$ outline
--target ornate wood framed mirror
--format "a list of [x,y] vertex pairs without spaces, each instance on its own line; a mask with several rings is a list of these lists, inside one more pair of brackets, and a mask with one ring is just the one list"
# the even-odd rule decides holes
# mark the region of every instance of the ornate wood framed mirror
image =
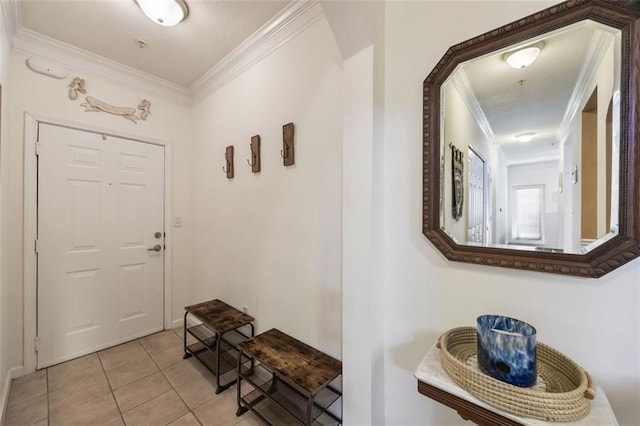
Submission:
[[451,47],[424,81],[423,196],[423,233],[449,260],[597,278],[640,256],[640,104],[640,1],[574,0],[562,3]]

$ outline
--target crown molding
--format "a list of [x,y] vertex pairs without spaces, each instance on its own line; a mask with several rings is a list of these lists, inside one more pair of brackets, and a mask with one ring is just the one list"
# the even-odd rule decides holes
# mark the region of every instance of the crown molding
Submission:
[[191,97],[187,88],[129,67],[122,64],[22,27],[13,34],[12,41],[12,52],[28,57],[35,56],[47,59],[64,65],[86,74],[92,75],[133,90],[146,92],[185,105],[191,105]]
[[19,0],[2,0],[1,4],[7,36],[12,52],[29,58],[34,56],[46,59],[73,69],[79,72],[94,76],[133,90],[147,92],[159,97],[184,105],[191,105],[192,99],[188,88],[170,82],[68,44],[46,36],[23,27],[20,10]]
[[4,20],[4,24],[5,32],[11,48],[13,49],[12,35],[16,32],[17,28],[21,27],[21,18],[20,9],[18,5],[18,0],[4,0],[0,2],[3,16]]
[[12,52],[27,57],[37,56],[58,63],[83,73],[94,76],[137,91],[143,91],[185,105],[199,102],[295,37],[323,17],[324,13],[318,0],[298,0],[291,3],[232,51],[188,88],[157,77],[41,34],[23,27],[20,14],[19,0],[2,0],[1,4],[5,22],[5,27]]
[[557,139],[561,143],[567,139],[571,131],[571,124],[577,113],[590,95],[589,90],[598,70],[598,68],[610,44],[613,40],[613,36],[609,33],[598,29],[593,35],[588,48],[586,56],[576,82],[575,86],[556,135]]
[[212,93],[217,90],[308,28],[323,17],[324,13],[318,0],[303,1],[299,0],[291,3],[226,56],[192,85],[190,89],[195,104],[199,103]]
[[495,135],[489,122],[483,110],[476,97],[470,82],[464,70],[461,68],[452,74],[452,83],[462,98],[483,133],[489,142],[493,141],[495,139]]

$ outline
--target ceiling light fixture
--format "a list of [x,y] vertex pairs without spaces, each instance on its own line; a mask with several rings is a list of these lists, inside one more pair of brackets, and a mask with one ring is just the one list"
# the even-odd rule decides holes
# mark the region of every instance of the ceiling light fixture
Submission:
[[173,26],[184,20],[188,16],[189,10],[185,0],[134,0],[149,19],[163,26]]
[[538,56],[544,45],[543,41],[510,52],[508,52],[503,55],[503,59],[512,67],[516,69],[520,69],[524,68],[528,66],[534,62]]
[[516,134],[516,138],[519,142],[523,143],[526,143],[531,141],[535,135],[535,133],[531,132],[529,133],[525,133],[517,135]]

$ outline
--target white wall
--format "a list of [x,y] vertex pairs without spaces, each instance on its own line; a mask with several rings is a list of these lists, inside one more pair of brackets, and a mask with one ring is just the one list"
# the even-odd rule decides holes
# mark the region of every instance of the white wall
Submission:
[[494,222],[493,226],[494,236],[494,243],[499,244],[507,244],[507,238],[508,201],[508,190],[507,186],[501,183],[507,182],[507,169],[508,164],[502,147],[495,144],[492,148],[491,160],[492,168],[492,177],[493,205],[492,204]]
[[[517,317],[536,325],[540,339],[566,354],[587,369],[606,391],[621,425],[633,425],[640,417],[640,364],[638,356],[640,348],[640,259],[596,280],[448,262],[421,233],[422,214],[422,81],[450,46],[548,6],[549,2],[430,1],[426,2],[389,2],[386,7],[386,128],[385,177],[386,269],[386,360],[385,397],[386,423],[390,425],[465,424],[453,411],[418,394],[412,373],[425,353],[443,331],[458,325],[473,325],[477,314],[498,313]],[[367,283],[361,282],[361,291],[367,291]]]
[[[183,311],[190,280],[190,235],[192,227],[190,173],[191,152],[189,143],[191,138],[190,115],[189,107],[174,104],[157,98],[151,93],[134,92],[91,76],[83,75],[71,70],[68,79],[59,80],[32,72],[26,66],[24,57],[13,54],[11,60],[10,122],[4,123],[9,129],[9,137],[3,141],[2,170],[2,281],[4,286],[3,299],[3,318],[10,318],[11,325],[3,330],[2,349],[7,351],[5,361],[7,366],[23,365],[23,180],[24,112],[79,124],[109,129],[116,133],[162,139],[170,141],[173,153],[172,208],[173,214],[184,217],[182,228],[172,228],[174,241],[170,242],[173,253],[172,273],[173,289],[173,317],[178,318]],[[120,117],[98,112],[84,112],[84,108],[80,107],[81,99],[72,102],[67,96],[67,85],[74,76],[85,78],[88,94],[108,103],[121,106],[136,106],[144,97],[151,102],[151,114],[146,121],[140,121],[137,125]]]
[[558,237],[562,240],[562,247],[565,251],[574,250],[572,236],[575,231],[575,226],[573,223],[573,209],[571,200],[573,199],[573,187],[571,177],[571,169],[573,165],[572,145],[566,140],[560,144],[560,155],[559,159],[561,175],[560,180],[561,180],[562,192],[559,198],[559,221],[562,227],[562,235]]
[[[10,78],[10,49],[5,30],[5,22],[2,9],[0,7],[0,84],[2,88],[2,96],[0,108],[1,113],[0,120],[0,223],[4,215],[4,206],[7,201],[6,192],[4,188],[8,178],[6,171],[9,142],[8,136],[11,116],[9,112],[9,101],[11,85]],[[0,423],[2,420],[4,405],[9,377],[9,370],[15,365],[11,363],[12,357],[11,339],[13,323],[11,308],[12,301],[8,296],[11,290],[12,281],[7,278],[5,272],[5,264],[0,261],[0,309]],[[4,258],[3,253],[12,247],[4,243],[4,229],[0,226],[0,259]]]
[[[375,118],[379,103],[376,96],[375,65],[380,52],[370,46],[344,61],[343,181],[342,193],[343,199],[343,321],[342,334],[343,346],[344,408],[343,419],[345,424],[381,424],[384,418],[384,357],[384,301],[381,296],[384,287],[384,248],[381,242],[384,235],[383,208],[384,194],[376,190],[379,186],[374,177],[382,180],[385,175],[373,172],[383,166],[383,136],[376,128]],[[367,290],[363,291],[359,284],[367,282]]]
[[[219,298],[236,307],[247,305],[249,313],[256,317],[257,332],[274,327],[341,359],[341,215],[342,61],[326,20],[321,19],[295,38],[211,95],[194,107],[193,184],[194,206],[193,257],[193,289],[189,302]],[[295,165],[284,168],[280,154],[282,147],[282,125],[289,122],[295,123]],[[261,136],[262,171],[253,175],[248,164],[250,137],[257,134]],[[228,180],[222,170],[226,145],[235,145],[235,178]]]
[[607,234],[611,228],[610,223],[607,223],[606,218],[607,212],[609,208],[606,201],[607,185],[607,176],[606,169],[607,157],[606,153],[607,139],[607,127],[606,122],[609,106],[613,104],[614,91],[619,89],[614,87],[615,73],[619,67],[614,66],[614,44],[613,41],[602,61],[596,77],[598,98],[597,115],[597,146],[598,165],[597,176],[597,214],[598,236]]
[[[610,224],[606,223],[606,211],[608,207],[606,201],[606,119],[609,105],[613,100],[614,93],[619,90],[616,75],[620,67],[615,53],[619,46],[619,35],[612,39],[585,90],[576,113],[571,122],[571,132],[564,144],[567,155],[563,166],[564,170],[564,185],[568,190],[563,196],[563,202],[570,206],[570,215],[568,219],[570,231],[567,235],[570,241],[565,241],[565,245],[573,251],[578,252],[582,247],[582,180],[585,174],[595,173],[597,177],[597,185],[593,189],[597,194],[597,236],[603,236],[610,231]],[[593,92],[597,92],[597,170],[582,170],[582,113]],[[574,166],[577,166],[578,174],[577,182],[573,184],[573,176]],[[613,213],[618,211],[614,208]]]
[[[463,244],[468,243],[468,229],[470,194],[469,189],[469,149],[472,148],[485,162],[485,168],[492,167],[489,142],[454,84],[450,82],[445,85],[443,93],[445,112],[443,139],[441,143],[441,151],[444,155],[444,224],[447,232],[454,236],[458,243]],[[455,220],[453,216],[452,200],[453,196],[452,161],[452,152],[449,146],[451,142],[463,155],[463,189],[464,193],[463,204],[463,215],[459,220]]]
[[[343,321],[342,325],[343,377],[343,424],[358,424],[375,425],[384,423],[385,409],[384,345],[385,303],[383,298],[385,281],[384,210],[384,193],[381,189],[385,178],[384,171],[384,65],[384,22],[385,6],[383,2],[346,2],[322,1],[322,6],[343,59],[343,122],[342,159],[343,163],[342,208],[343,231],[342,236],[342,285]],[[366,291],[361,287],[366,282]]]

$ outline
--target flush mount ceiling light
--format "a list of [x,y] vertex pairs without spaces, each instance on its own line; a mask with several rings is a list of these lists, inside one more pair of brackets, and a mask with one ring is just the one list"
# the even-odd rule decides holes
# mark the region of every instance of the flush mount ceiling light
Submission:
[[526,143],[531,141],[535,135],[534,131],[529,133],[524,133],[517,135],[516,134],[516,138],[519,142],[523,143]]
[[184,0],[134,0],[145,14],[153,21],[164,26],[174,26],[186,18],[189,12],[188,6]]
[[503,55],[503,59],[512,67],[516,69],[520,69],[524,68],[528,66],[534,62],[538,56],[544,45],[542,41],[510,52],[508,52]]

